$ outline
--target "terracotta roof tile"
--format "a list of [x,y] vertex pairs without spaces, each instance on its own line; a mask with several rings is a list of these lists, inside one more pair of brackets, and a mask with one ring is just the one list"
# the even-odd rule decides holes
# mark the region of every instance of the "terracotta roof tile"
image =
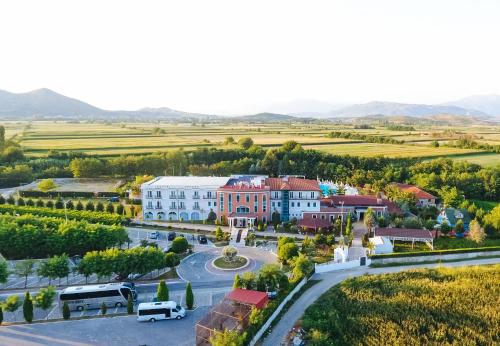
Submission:
[[313,179],[306,179],[294,177],[289,177],[287,178],[266,178],[266,185],[270,186],[271,190],[280,190],[303,191],[320,191],[319,185],[317,181]]
[[411,192],[416,195],[417,199],[435,199],[436,197],[429,193],[423,190],[416,186],[413,185],[398,183],[393,184],[401,190],[407,192]]

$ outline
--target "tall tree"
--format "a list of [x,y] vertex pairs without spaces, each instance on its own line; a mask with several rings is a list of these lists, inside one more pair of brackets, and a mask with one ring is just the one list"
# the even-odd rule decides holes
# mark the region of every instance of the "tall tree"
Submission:
[[26,322],[31,323],[33,319],[33,303],[29,292],[26,292],[25,297],[23,303],[23,315]]
[[167,286],[164,280],[160,280],[160,281],[157,288],[157,300],[160,302],[169,300],[169,291]]
[[6,283],[8,278],[9,273],[8,270],[8,265],[6,261],[4,259],[0,258],[0,283]]
[[484,241],[486,237],[486,233],[477,220],[473,220],[470,222],[469,229],[469,239],[470,239],[478,244],[482,244]]
[[190,282],[188,282],[186,286],[186,305],[189,310],[190,310],[193,308],[194,304],[194,296]]
[[27,282],[28,278],[29,275],[33,274],[34,270],[35,260],[31,259],[28,259],[23,261],[19,261],[16,263],[15,270],[16,274],[21,277],[24,277],[24,288],[28,287],[27,286]]

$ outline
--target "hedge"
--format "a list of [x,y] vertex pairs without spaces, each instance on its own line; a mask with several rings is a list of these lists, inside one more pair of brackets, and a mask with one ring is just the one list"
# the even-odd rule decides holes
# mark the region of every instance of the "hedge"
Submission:
[[395,253],[385,254],[373,255],[369,258],[374,259],[395,258],[402,257],[430,256],[439,255],[455,254],[464,253],[483,252],[500,251],[500,246],[493,246],[489,247],[467,248],[457,249],[435,250],[430,251],[410,252]]
[[60,197],[65,198],[89,198],[87,199],[95,198],[99,198],[120,197],[120,193],[116,192],[99,192],[77,191],[47,191],[47,192],[35,190],[28,190],[24,191],[19,191],[19,195],[22,197],[41,198],[56,198]]
[[0,213],[14,213],[22,215],[25,214],[30,214],[38,216],[54,217],[59,218],[67,218],[73,220],[84,220],[93,223],[100,223],[109,225],[116,224],[123,224],[127,220],[122,216],[118,214],[113,214],[105,212],[86,211],[55,209],[38,207],[22,206],[4,204],[0,206]]

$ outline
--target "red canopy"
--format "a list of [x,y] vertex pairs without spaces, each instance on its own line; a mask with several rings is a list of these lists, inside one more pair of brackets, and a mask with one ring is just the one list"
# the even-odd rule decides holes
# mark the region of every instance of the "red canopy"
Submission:
[[245,304],[252,305],[260,309],[264,308],[267,304],[268,300],[268,296],[266,292],[257,291],[253,290],[239,289],[235,289],[228,294],[226,298],[237,302]]

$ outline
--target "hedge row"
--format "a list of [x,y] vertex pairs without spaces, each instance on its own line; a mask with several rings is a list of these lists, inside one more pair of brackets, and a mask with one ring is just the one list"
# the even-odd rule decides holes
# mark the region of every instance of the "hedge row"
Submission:
[[79,221],[84,220],[93,223],[98,223],[110,225],[117,224],[123,224],[126,220],[123,216],[104,212],[86,211],[70,210],[23,206],[5,204],[0,206],[0,213],[14,213],[22,215],[25,214],[30,214],[38,216],[54,217],[59,218],[66,218]]
[[18,216],[3,213],[0,217],[0,252],[9,259],[44,258],[65,253],[69,255],[83,255],[89,251],[102,250],[127,243],[128,235],[123,226],[113,225],[92,224],[85,221],[71,220],[67,222],[64,218],[34,216],[29,214]]
[[27,190],[25,191],[19,191],[20,196],[23,197],[46,198],[56,198],[60,197],[79,198],[100,198],[121,197],[120,193],[116,192],[98,192],[76,191],[46,191],[48,192],[33,190]]
[[392,258],[405,257],[428,256],[440,255],[455,254],[464,253],[483,252],[500,251],[500,246],[493,246],[489,247],[468,248],[454,249],[440,250],[413,252],[408,252],[396,253],[373,255],[372,254],[371,259],[377,259]]

